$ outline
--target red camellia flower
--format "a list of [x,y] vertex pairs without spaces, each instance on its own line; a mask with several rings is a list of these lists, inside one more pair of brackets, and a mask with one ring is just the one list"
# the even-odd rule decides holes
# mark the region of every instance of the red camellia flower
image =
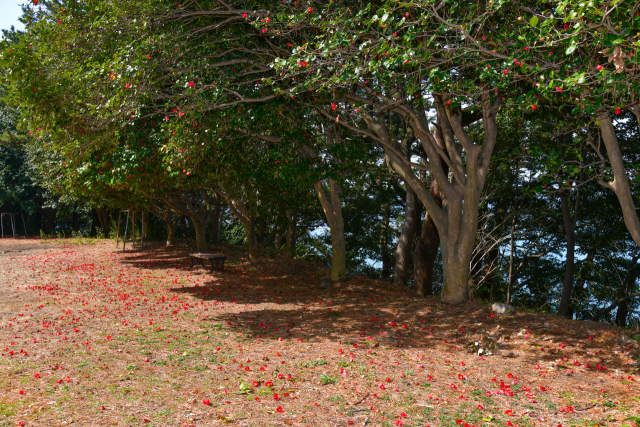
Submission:
[[597,70],[600,71],[603,69],[602,65],[598,64],[596,67]]
[[126,88],[129,88],[130,86],[129,82],[128,84],[127,82],[125,85]]
[[279,401],[279,395],[276,393],[273,394],[273,399],[277,401],[278,399]]
[[202,402],[204,405],[209,406],[210,404],[210,400],[208,399],[204,399]]
[[303,61],[301,61],[300,60],[299,65],[304,68],[307,67],[308,63],[307,65],[307,62]]
[[261,384],[257,381],[253,381],[252,385],[253,387],[257,387]]
[[261,30],[263,31],[262,32],[263,34],[267,32],[267,29],[265,28]]
[[308,14],[309,13],[313,12],[312,6],[311,8],[310,6],[307,10]]
[[334,103],[331,104],[331,108],[334,112],[336,109],[336,104]]
[[243,13],[242,17],[245,18],[247,18],[248,15],[245,13]]
[[40,374],[38,373],[37,372],[34,376],[34,378],[38,379],[39,377],[40,379]]
[[194,83],[193,81],[189,81],[188,84],[189,87],[194,87]]
[[508,75],[508,71],[509,70],[505,69],[504,68],[503,73],[506,77]]
[[265,386],[269,387],[273,386],[273,382],[271,381],[267,381],[266,383],[265,381]]
[[622,109],[618,108],[614,111],[614,114],[618,115],[621,114],[621,110]]
[[279,405],[276,409],[277,412],[283,412],[283,408],[280,406]]
[[531,105],[531,110],[535,111],[537,108],[538,107],[534,104],[535,105]]

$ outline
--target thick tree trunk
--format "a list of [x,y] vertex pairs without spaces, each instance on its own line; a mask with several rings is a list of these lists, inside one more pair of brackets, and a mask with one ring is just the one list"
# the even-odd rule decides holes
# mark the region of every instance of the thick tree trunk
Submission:
[[347,273],[346,264],[346,245],[344,233],[344,226],[340,196],[340,185],[330,177],[329,182],[329,196],[328,198],[320,180],[313,184],[320,201],[330,229],[332,244],[332,263],[331,280],[336,281],[344,279]]
[[[473,215],[469,218],[462,215],[449,215],[448,233],[441,237],[441,246],[443,266],[443,280],[442,299],[447,302],[456,304],[468,301],[469,297],[469,281],[470,263],[475,240],[463,239],[459,232],[454,231],[463,229],[463,220],[473,221]],[[461,213],[461,207],[456,206],[455,210]],[[477,224],[477,210],[474,225]]]
[[577,210],[579,206],[579,189],[576,198],[576,204],[573,215],[570,214],[569,207],[568,194],[564,193],[560,195],[563,220],[567,242],[566,249],[566,259],[565,274],[562,291],[561,300],[558,309],[558,315],[564,317],[568,317],[573,290],[575,271],[575,250],[576,238],[575,229],[577,217]]
[[255,225],[255,221],[246,221],[244,223],[247,240],[248,244],[248,248],[249,256],[250,260],[254,260],[258,258],[258,245],[256,236]]
[[171,219],[165,219],[165,220],[167,227],[168,234],[166,244],[167,247],[174,245],[175,241],[176,223]]
[[340,220],[335,222],[331,227],[332,255],[331,281],[338,281],[344,279],[347,273],[346,262],[346,243],[344,233],[344,226],[342,222],[342,218],[340,215]]
[[208,221],[196,221],[192,219],[192,222],[194,226],[196,237],[196,244],[198,252],[203,252],[207,250],[206,241],[206,233]]

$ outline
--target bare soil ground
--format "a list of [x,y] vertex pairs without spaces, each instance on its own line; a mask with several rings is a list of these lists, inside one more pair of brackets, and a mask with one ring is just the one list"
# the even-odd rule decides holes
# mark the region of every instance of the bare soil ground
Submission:
[[251,264],[228,247],[223,251],[229,259],[225,272],[210,273],[199,265],[191,270],[186,251],[155,246],[144,252],[117,253],[112,241],[68,241],[6,240],[0,240],[0,425],[55,426],[213,426],[225,424],[239,426],[477,426],[640,425],[639,343],[627,332],[606,324],[563,320],[546,314],[520,313],[510,316],[493,315],[486,306],[474,303],[459,308],[440,304],[436,299],[416,299],[409,290],[362,277],[324,287],[302,263],[295,267],[267,259]]

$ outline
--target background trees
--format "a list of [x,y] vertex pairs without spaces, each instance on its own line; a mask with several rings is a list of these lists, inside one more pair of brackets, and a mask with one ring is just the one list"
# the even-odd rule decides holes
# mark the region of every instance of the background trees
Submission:
[[633,2],[479,2],[357,3],[342,1],[320,4],[207,1],[180,5],[162,0],[109,2],[66,0],[40,3],[25,10],[26,34],[14,34],[3,42],[1,61],[6,94],[0,117],[4,144],[0,148],[3,209],[20,209],[29,214],[32,229],[50,233],[62,224],[56,214],[69,208],[71,228],[79,228],[78,211],[106,233],[110,225],[109,209],[141,207],[156,215],[168,244],[190,236],[199,250],[223,241],[246,244],[249,259],[281,250],[288,260],[296,256],[331,265],[333,281],[358,272],[411,287],[420,295],[440,295],[450,303],[477,297],[580,318],[606,318],[621,325],[638,316],[636,178],[638,159],[638,6]]

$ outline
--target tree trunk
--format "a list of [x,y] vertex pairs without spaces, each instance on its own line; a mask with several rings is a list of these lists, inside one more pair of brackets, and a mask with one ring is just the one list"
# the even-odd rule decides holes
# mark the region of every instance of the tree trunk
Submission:
[[287,221],[288,223],[286,241],[286,260],[288,264],[294,257],[295,255],[295,231],[296,233],[295,215],[288,208],[286,211]]
[[99,220],[99,216],[96,209],[92,209],[92,218],[90,235],[95,237],[97,233],[96,230],[98,226]]
[[[414,239],[419,219],[417,205],[417,198],[415,193],[411,188],[409,184],[405,182],[406,193],[405,208],[405,217],[395,253],[395,266],[394,283],[398,285],[406,285],[408,280],[408,271],[411,249]],[[411,159],[411,140],[409,139],[405,142],[404,153],[407,159]]]
[[208,221],[195,221],[193,218],[191,222],[192,222],[194,226],[196,237],[196,244],[198,252],[203,252],[207,250],[206,243],[206,233]]
[[516,216],[514,215],[511,226],[510,245],[509,271],[508,276],[508,282],[507,293],[505,301],[506,304],[511,304],[511,296],[512,288],[514,280],[514,261],[515,239],[515,226]]
[[320,181],[314,182],[314,187],[320,201],[330,229],[332,244],[332,263],[331,280],[337,281],[345,278],[347,273],[346,266],[346,244],[344,234],[344,225],[340,197],[340,186],[334,179],[329,178],[329,199]]
[[249,256],[250,260],[254,260],[258,258],[258,245],[256,236],[256,232],[255,227],[256,229],[255,221],[245,221],[244,223],[247,239]]
[[174,219],[168,218],[170,219],[165,219],[165,224],[166,222],[168,234],[166,244],[167,247],[174,245],[175,241],[175,235],[177,223],[172,220]]
[[420,237],[416,243],[414,254],[414,289],[420,295],[425,296],[429,296],[433,295],[433,281],[435,260],[439,249],[440,241],[437,230],[433,221],[427,211],[425,218]]
[[629,307],[628,300],[625,299],[625,300],[618,305],[618,307],[615,320],[615,325],[619,326],[624,328],[626,326],[628,314],[629,314]]
[[217,194],[214,195],[215,199],[214,206],[211,223],[212,223],[212,241],[214,245],[218,245],[220,242],[220,229],[221,207],[221,196]]
[[[454,206],[452,210],[454,214],[449,214],[449,221],[447,233],[441,237],[441,246],[443,266],[443,279],[442,300],[454,304],[461,303],[469,300],[469,281],[470,263],[475,240],[465,239],[463,237],[460,232],[463,228],[463,223],[468,221],[473,223],[474,231],[477,224],[477,204],[475,204],[476,210],[476,215],[462,215],[462,206]],[[469,200],[471,209],[473,209],[474,202]],[[462,202],[460,199],[455,205]]]
[[565,273],[560,304],[558,308],[558,315],[564,317],[568,317],[573,290],[575,270],[575,247],[576,241],[575,228],[577,217],[577,210],[579,206],[579,198],[580,194],[578,189],[573,217],[569,211],[569,207],[568,194],[564,193],[560,195],[563,220],[567,242],[566,249],[566,262]]
[[391,272],[391,258],[388,245],[388,240],[390,216],[390,205],[387,203],[383,203],[381,207],[382,211],[382,224],[380,236],[379,240],[382,265],[381,277],[384,279],[389,279]]
[[[611,167],[613,171],[614,180],[610,182],[605,182],[602,176],[599,182],[601,185],[612,190],[619,200],[622,210],[624,222],[636,245],[640,246],[640,225],[632,195],[627,174],[616,136],[609,112],[603,112],[598,115],[599,126],[603,141],[605,145]],[[637,116],[639,121],[640,124],[640,116]]]
[[[431,215],[427,210],[422,230],[414,251],[414,284],[416,292],[420,295],[425,296],[429,296],[433,295],[433,286],[434,266],[440,244],[440,239],[438,231]],[[442,194],[439,186],[436,180],[432,176],[430,187],[430,195],[439,207],[442,208]],[[434,134],[434,139],[437,145],[441,150],[445,149],[442,131],[442,126],[448,126],[448,122],[439,119]],[[445,173],[448,173],[448,168],[439,156],[435,164],[438,163]]]
[[149,221],[149,216],[148,212],[142,212],[143,224],[143,228],[142,232],[144,236],[144,237],[146,240],[148,235]]
[[332,259],[331,280],[336,281],[343,280],[346,276],[347,271],[346,264],[346,244],[344,234],[344,226],[342,222],[342,218],[340,215],[340,221],[336,220],[334,224],[330,226],[331,230],[332,250]]

